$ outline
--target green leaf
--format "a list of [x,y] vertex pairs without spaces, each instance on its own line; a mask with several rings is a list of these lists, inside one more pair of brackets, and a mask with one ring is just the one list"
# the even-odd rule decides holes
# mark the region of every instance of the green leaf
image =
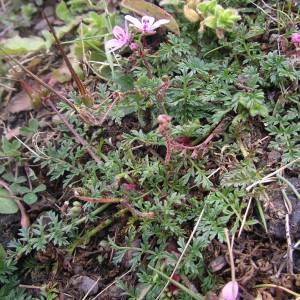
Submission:
[[103,29],[107,30],[105,16],[104,14],[98,14],[94,11],[89,13],[87,21],[89,21],[89,22],[92,26],[97,28],[98,30]]
[[23,16],[28,19],[30,20],[35,13],[37,12],[37,8],[33,5],[35,4],[30,3],[29,4],[23,5],[21,7],[21,11]]
[[198,293],[197,294],[187,288],[183,285],[177,281],[171,278],[164,273],[159,270],[154,268],[150,265],[148,265],[148,269],[149,268],[160,275],[161,276],[165,279],[167,280],[180,289],[186,294],[188,295],[190,299],[203,300],[205,299],[205,297]]
[[38,185],[33,191],[35,193],[41,192],[46,190],[46,185],[42,184]]
[[30,190],[28,187],[20,185],[20,184],[14,182],[14,183],[11,184],[10,187],[13,192],[14,193],[20,195],[22,195],[31,191]]
[[253,117],[258,115],[263,116],[267,116],[268,114],[268,107],[265,105],[264,100],[264,93],[261,91],[254,91],[256,92],[248,93],[238,93],[239,97],[239,103],[249,110],[251,116],[253,116]]
[[203,21],[206,26],[212,28],[212,29],[216,29],[217,27],[217,20],[215,16],[210,16],[209,17],[205,18],[205,20]]
[[122,91],[126,91],[130,90],[134,88],[134,81],[132,77],[133,76],[122,74],[124,73],[116,72],[113,77],[114,82],[118,85],[118,88]]
[[67,22],[71,20],[72,20],[73,17],[65,2],[63,1],[61,1],[56,7],[56,9],[55,9],[57,17],[63,21]]
[[12,214],[18,212],[19,209],[16,203],[11,197],[8,192],[4,189],[0,188],[0,214]]
[[157,6],[151,3],[141,0],[123,0],[121,4],[121,6],[125,7],[127,9],[136,13],[141,16],[145,16],[145,15],[154,17],[156,20],[161,19],[166,19],[171,21],[167,24],[164,26],[167,28],[171,31],[175,33],[176,35],[180,35],[180,30],[178,25],[176,21],[173,16],[168,13],[164,10]]
[[38,128],[38,123],[37,119],[31,119],[28,124],[28,127],[24,127],[20,129],[20,133],[25,136],[30,136],[37,132]]
[[6,168],[2,165],[0,165],[0,174],[4,173],[5,169]]
[[23,198],[24,202],[28,204],[29,205],[30,205],[36,202],[38,198],[35,193],[31,192],[26,194],[25,194]]
[[0,261],[3,260],[6,256],[6,252],[3,246],[2,245],[1,243],[0,245]]
[[215,12],[218,5],[218,9],[221,6],[217,4],[217,1],[215,0],[211,0],[213,1],[204,1],[198,4],[197,9],[204,17],[215,14]]
[[[54,27],[54,29],[58,38],[60,39],[66,34],[71,31],[74,27],[78,25],[78,24],[81,20],[82,19],[78,17],[74,18],[74,16],[72,21],[71,21],[67,24],[63,26],[59,26]],[[42,33],[42,34],[46,41],[45,42],[45,47],[48,51],[54,42],[54,39],[52,34],[47,30],[43,30]]]
[[9,142],[7,138],[3,136],[2,139],[2,143],[1,147],[3,152],[1,153],[0,151],[0,156],[2,156],[17,157],[21,155],[19,149],[21,146],[20,142],[18,140],[14,140],[11,142]]
[[13,181],[11,182],[18,183],[23,183],[27,181],[26,177],[24,176],[20,176],[18,177],[13,177]]
[[13,37],[6,40],[1,46],[7,53],[8,54],[13,55],[17,55],[26,54],[30,52],[35,52],[45,48],[45,40],[40,37],[33,36],[27,37],[24,38],[17,35]]

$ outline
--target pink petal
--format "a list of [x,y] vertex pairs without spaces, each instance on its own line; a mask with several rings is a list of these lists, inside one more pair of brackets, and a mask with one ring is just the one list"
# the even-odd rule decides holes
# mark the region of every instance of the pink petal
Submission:
[[123,28],[119,26],[115,26],[113,29],[113,35],[118,39],[119,39],[121,35],[121,37],[126,35],[126,34]]
[[130,22],[136,27],[141,30],[143,30],[143,25],[138,19],[133,17],[129,15],[126,15],[125,18],[127,20]]
[[219,298],[221,299],[228,300],[236,300],[237,296],[238,296],[239,288],[238,283],[235,281],[230,281],[223,287]]
[[151,26],[151,30],[153,30],[161,26],[162,25],[166,24],[170,22],[170,20],[165,19],[161,19],[157,21]]
[[122,41],[115,39],[110,39],[112,40],[108,40],[105,44],[105,48],[109,50],[109,52],[112,52],[123,47],[124,43]]
[[295,43],[299,43],[300,41],[300,33],[298,32],[293,34],[292,33],[291,42]]

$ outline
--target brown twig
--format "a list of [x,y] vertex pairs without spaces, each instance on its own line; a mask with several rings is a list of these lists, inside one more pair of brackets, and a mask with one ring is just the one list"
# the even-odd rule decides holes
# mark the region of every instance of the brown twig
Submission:
[[106,119],[108,115],[116,104],[121,98],[120,94],[118,92],[115,97],[115,95],[113,95],[114,100],[113,101],[107,109],[100,121],[99,124],[102,125]]
[[149,213],[144,213],[139,211],[133,207],[132,206],[131,204],[127,202],[123,199],[113,198],[97,198],[91,197],[74,195],[76,196],[74,197],[82,201],[93,203],[121,203],[121,205],[125,207],[133,216],[136,216],[140,218],[144,218],[151,219],[155,218],[155,214],[151,212]]
[[176,148],[179,148],[187,150],[198,150],[206,148],[213,138],[223,130],[225,124],[225,120],[222,120],[209,135],[203,142],[195,146],[186,146],[176,142],[175,143]]
[[160,87],[156,90],[156,98],[161,115],[162,114],[167,114],[167,112],[164,106],[163,100],[167,91],[170,86],[170,81],[168,77],[169,76],[163,76],[162,81],[163,79],[163,82]]
[[158,116],[158,120],[159,126],[158,131],[162,134],[165,139],[166,149],[165,163],[168,163],[170,161],[172,152],[175,149],[180,151],[184,154],[189,150],[193,150],[192,157],[197,157],[198,151],[203,150],[201,149],[206,149],[213,138],[222,131],[225,124],[225,120],[222,120],[216,127],[203,142],[195,146],[187,146],[177,142],[171,137],[170,127],[171,125],[171,117],[167,115],[163,114]]
[[124,99],[126,96],[130,95],[134,95],[139,94],[137,95],[142,95],[145,97],[147,97],[147,95],[144,91],[140,90],[128,90],[130,91],[122,92],[114,92],[106,99],[102,102],[102,104],[106,103],[110,98],[112,99],[112,103],[109,106],[99,122],[99,125],[102,125],[106,119],[108,115],[112,110],[115,105],[120,101]]
[[129,212],[134,216],[136,216],[140,218],[152,219],[155,218],[155,214],[153,212],[145,213],[139,211],[133,207],[132,207],[130,203],[126,202],[122,201],[124,202],[121,202],[121,205],[128,209]]
[[147,74],[150,80],[151,78],[152,80],[153,76],[150,65],[146,58],[145,59],[146,53],[145,55],[145,50],[140,48],[139,51],[140,58],[141,58],[147,71]]
[[48,18],[44,12],[41,13],[43,17],[46,21],[48,25],[49,29],[53,36],[56,43],[56,45],[60,52],[68,69],[70,72],[72,77],[76,83],[77,86],[80,93],[83,98],[89,98],[90,102],[94,103],[94,101],[91,96],[89,92],[87,91],[79,77],[75,71],[62,46],[57,36],[55,31]]
[[0,0],[1,6],[2,11],[5,12],[6,10],[6,6],[4,0]]
[[77,142],[81,144],[86,150],[91,157],[98,163],[99,163],[100,165],[101,161],[98,157],[93,151],[88,144],[86,140],[85,140],[77,133],[75,129],[68,121],[57,109],[51,100],[49,98],[46,100],[46,104],[48,104],[51,108],[58,116],[64,123],[74,136]]
[[285,227],[286,231],[287,249],[287,270],[288,274],[292,275],[294,274],[293,269],[294,264],[293,257],[293,247],[291,239],[290,226],[289,214],[286,214],[285,217]]

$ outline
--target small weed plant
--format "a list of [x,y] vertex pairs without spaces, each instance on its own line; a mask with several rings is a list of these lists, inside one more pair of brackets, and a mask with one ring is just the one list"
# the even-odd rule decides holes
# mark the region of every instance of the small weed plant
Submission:
[[[174,18],[149,16],[134,17],[127,12],[123,14],[106,11],[97,15],[93,6],[89,7],[88,17],[74,41],[69,42],[75,57],[83,58],[98,77],[94,105],[88,108],[76,93],[68,95],[77,108],[77,113],[64,103],[59,103],[58,110],[100,158],[100,163],[93,160],[87,155],[85,146],[78,144],[64,122],[58,122],[49,130],[48,135],[55,138],[44,139],[35,120],[22,130],[22,138],[12,140],[2,139],[0,154],[4,162],[0,167],[1,176],[14,196],[24,201],[28,207],[39,201],[40,196],[54,188],[61,192],[51,194],[56,197],[55,210],[37,218],[30,227],[21,229],[17,238],[10,242],[8,254],[0,248],[0,276],[2,299],[32,299],[21,291],[19,296],[11,294],[10,287],[19,285],[15,274],[18,258],[45,251],[51,245],[71,253],[79,245],[88,247],[98,230],[102,215],[113,223],[118,221],[115,217],[125,208],[126,214],[122,215],[124,238],[115,240],[113,236],[104,237],[114,251],[113,262],[117,265],[126,265],[133,275],[131,282],[119,281],[118,285],[129,299],[155,299],[165,287],[166,279],[160,273],[170,276],[180,256],[182,260],[173,279],[183,285],[190,285],[199,297],[223,285],[222,279],[208,268],[206,251],[213,242],[226,243],[224,229],[228,228],[231,235],[236,235],[242,227],[249,231],[255,223],[263,229],[264,217],[259,200],[255,204],[261,213],[244,218],[250,198],[259,199],[259,195],[267,191],[264,185],[247,191],[248,186],[284,165],[295,161],[296,167],[300,157],[299,92],[298,82],[300,73],[295,57],[291,53],[295,46],[289,39],[294,27],[294,13],[290,13],[290,21],[284,28],[274,20],[267,22],[268,12],[249,1],[162,1],[164,8],[173,14]],[[58,16],[68,24],[74,15],[87,14],[78,1],[62,1],[57,7]],[[160,299],[191,299],[184,289],[170,284]],[[95,126],[83,121],[83,113],[91,113],[100,123]],[[275,31],[287,43],[286,47],[270,38]],[[186,246],[198,218],[202,214],[201,220],[186,250]],[[36,12],[31,5],[27,5],[23,10],[29,17]],[[94,199],[114,199],[118,203],[100,204]],[[278,153],[278,160],[268,164],[268,154]],[[179,26],[180,36],[174,31],[173,21]],[[108,206],[112,217],[105,216]],[[79,197],[90,200],[78,203]],[[19,208],[14,206],[10,212],[14,213]],[[71,192],[72,197],[64,197]]]

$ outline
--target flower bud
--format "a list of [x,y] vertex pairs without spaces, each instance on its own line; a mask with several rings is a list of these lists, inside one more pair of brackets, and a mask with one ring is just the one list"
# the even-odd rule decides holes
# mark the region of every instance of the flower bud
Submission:
[[300,43],[300,32],[295,32],[297,33],[293,33],[291,37],[291,42],[294,43]]
[[163,123],[169,123],[171,121],[171,117],[170,116],[165,114],[160,114],[162,115],[159,115],[157,119],[158,123],[162,124]]
[[77,201],[75,201],[72,203],[73,207],[81,207],[82,206],[81,202]]
[[183,11],[185,16],[190,22],[194,23],[200,20],[200,17],[196,11],[188,6],[189,5],[185,5]]
[[138,45],[134,42],[132,42],[132,44],[131,42],[129,46],[132,51],[136,50],[137,48],[138,50]]
[[80,215],[81,211],[81,207],[77,206],[73,206],[75,207],[70,208],[70,213],[71,217],[76,217]]

